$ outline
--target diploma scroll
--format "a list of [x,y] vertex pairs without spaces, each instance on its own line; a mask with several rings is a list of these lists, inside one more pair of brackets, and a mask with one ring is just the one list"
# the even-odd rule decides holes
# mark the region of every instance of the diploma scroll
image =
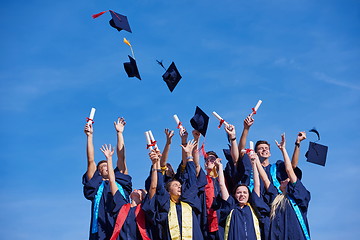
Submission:
[[218,127],[219,129],[223,123],[224,124],[226,128],[229,124],[221,117],[220,118],[220,114],[219,116],[215,111],[211,113],[220,121],[220,123]]

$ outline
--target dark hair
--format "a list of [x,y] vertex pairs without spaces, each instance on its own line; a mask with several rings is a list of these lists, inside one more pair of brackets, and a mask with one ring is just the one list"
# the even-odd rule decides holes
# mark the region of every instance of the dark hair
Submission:
[[204,156],[205,161],[207,159],[205,158],[209,155],[212,155],[216,157],[217,159],[218,157],[218,155],[213,151],[209,151],[205,153],[207,154]]
[[234,188],[233,191],[233,195],[234,197],[236,192],[238,187],[239,188],[241,186],[243,186],[247,188],[248,190],[248,196],[249,194],[248,202],[250,202],[251,198],[251,192],[249,188],[246,184],[240,183],[241,184],[237,184]]
[[257,149],[258,145],[263,144],[269,145],[268,146],[270,151],[270,145],[267,141],[263,140],[260,140],[256,142],[254,151],[257,152]]
[[100,164],[105,163],[107,163],[107,160],[100,160],[102,161],[98,162],[97,166],[97,170],[99,170],[99,168]]
[[169,191],[170,186],[173,181],[177,181],[181,184],[182,183],[178,180],[174,178],[170,180],[166,183],[165,188],[168,193]]

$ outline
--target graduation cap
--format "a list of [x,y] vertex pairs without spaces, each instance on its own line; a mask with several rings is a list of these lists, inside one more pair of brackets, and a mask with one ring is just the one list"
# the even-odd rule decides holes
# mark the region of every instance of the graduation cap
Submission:
[[[285,167],[285,163],[283,161],[279,160],[275,163],[277,167],[276,176],[278,180],[279,181],[283,181],[287,179],[288,177]],[[300,168],[296,167],[297,168],[293,169],[295,174],[297,177],[297,178],[301,180],[302,178],[302,172]]]
[[229,144],[229,149],[223,149],[223,151],[224,155],[228,162],[232,163],[233,161],[231,154],[231,148]]
[[196,109],[194,116],[192,117],[190,121],[191,125],[194,129],[198,131],[205,137],[208,125],[209,119],[208,115],[204,112],[197,106]]
[[124,64],[124,68],[129,78],[130,77],[137,77],[140,81],[141,79],[137,66],[135,59],[133,58],[129,55],[128,56],[130,60],[130,62],[125,62]]
[[[177,68],[176,67],[174,62],[172,62],[168,69],[166,71],[162,76],[163,79],[166,83],[170,91],[172,92],[182,77],[179,72]],[[162,62],[160,64],[158,60],[158,62],[161,66]]]
[[[122,15],[111,10],[109,10],[110,14],[111,12],[112,19],[109,21],[110,25],[119,31],[124,30],[129,32],[132,33],[128,20],[126,16]],[[97,14],[92,15],[93,18],[96,18],[107,12],[107,11],[104,11]]]
[[[310,162],[323,166],[325,166],[326,159],[328,147],[317,143],[315,142],[309,142],[309,147],[307,153],[306,151],[305,157],[306,157],[308,162]],[[317,142],[318,141],[320,140],[320,134],[316,129],[315,127],[311,129],[308,131],[316,134],[318,138]]]
[[305,157],[306,157],[308,162],[309,162],[323,166],[325,166],[328,148],[329,147],[313,142],[309,142],[309,147],[307,153],[306,151]]

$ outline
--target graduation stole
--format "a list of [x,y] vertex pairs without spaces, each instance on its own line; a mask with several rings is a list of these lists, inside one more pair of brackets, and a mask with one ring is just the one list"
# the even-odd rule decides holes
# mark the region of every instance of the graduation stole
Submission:
[[94,204],[93,211],[92,222],[91,233],[97,233],[98,231],[98,216],[99,206],[100,202],[104,187],[104,181],[102,181],[101,185],[99,187],[94,199]]
[[[117,239],[119,235],[123,225],[127,217],[131,207],[131,203],[127,203],[122,206],[118,214],[114,228],[113,233],[110,239],[111,240],[115,240]],[[143,240],[150,240],[150,239],[147,234],[145,226],[145,214],[143,210],[141,208],[141,204],[136,205],[135,213],[136,223]]]
[[[310,238],[305,222],[300,210],[298,206],[294,200],[288,195],[286,195],[290,202],[294,210],[306,240],[310,240]],[[273,181],[273,185],[275,186],[279,193],[280,194],[282,194],[282,192],[280,189],[280,183],[277,179],[276,174],[277,168],[276,164],[272,164],[270,168],[270,173]]]
[[205,189],[206,203],[207,217],[209,232],[213,232],[218,231],[218,223],[217,212],[213,209],[211,207],[213,203],[215,197],[214,192],[214,184],[212,179],[210,176],[206,175],[207,181],[207,185],[206,183]]
[[[105,181],[102,181],[101,185],[99,187],[94,199],[93,219],[92,223],[91,232],[92,233],[97,233],[98,231],[98,214],[101,197],[103,193]],[[122,187],[119,183],[116,182],[116,183],[118,187],[119,191],[124,198],[125,200],[126,198],[124,191]]]
[[[254,225],[254,229],[256,234],[256,238],[257,240],[261,240],[261,235],[260,231],[259,222],[257,216],[255,214],[253,209],[249,203],[245,204],[249,207],[251,211]],[[230,227],[232,214],[234,210],[235,209],[232,209],[226,219],[226,222],[224,236],[224,240],[227,240],[228,238],[229,231]]]
[[176,203],[174,203],[170,198],[170,207],[168,215],[168,221],[171,240],[191,240],[192,238],[192,209],[190,205],[184,202],[180,201],[182,210],[182,234],[180,234],[180,230],[176,208]]

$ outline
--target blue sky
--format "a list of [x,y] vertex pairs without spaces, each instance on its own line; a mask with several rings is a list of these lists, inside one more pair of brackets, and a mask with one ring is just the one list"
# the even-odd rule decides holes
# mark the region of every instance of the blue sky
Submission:
[[[127,150],[128,167],[135,188],[142,188],[150,165],[145,147],[144,132],[151,129],[162,148],[165,141],[164,128],[176,129],[172,115],[177,114],[187,128],[191,129],[189,121],[198,105],[211,117],[206,140],[206,148],[220,152],[227,144],[224,130],[217,129],[218,122],[210,114],[215,111],[235,126],[239,137],[244,119],[259,99],[263,100],[249,135],[249,140],[265,139],[271,142],[285,132],[288,140],[288,152],[292,152],[295,138],[298,131],[316,127],[321,135],[321,143],[329,146],[326,168],[306,162],[305,155],[309,140],[316,140],[315,134],[308,134],[308,139],[302,143],[300,165],[303,172],[303,182],[312,194],[308,215],[312,239],[356,239],[360,233],[356,226],[359,194],[360,166],[358,159],[359,140],[360,102],[360,5],[358,1],[345,1],[275,0],[270,2],[261,0],[188,1],[139,0],[131,1],[22,1],[1,1],[0,107],[1,161],[2,167],[0,201],[0,234],[3,239],[87,239],[90,219],[90,203],[82,195],[81,175],[86,171],[85,136],[82,130],[91,107],[96,107],[94,140],[97,161],[103,159],[99,147],[105,143],[117,143],[113,122],[119,116],[125,117],[127,122],[124,134]],[[164,70],[156,64],[156,59],[162,59],[166,68],[173,60],[183,77],[172,94],[161,79]],[[109,26],[110,13],[93,20],[90,15],[110,9],[128,17],[133,33],[119,32]],[[142,80],[127,77],[122,65],[131,53],[129,47],[121,42],[124,36],[132,43]],[[176,166],[180,159],[180,138],[175,135],[168,160]],[[271,158],[273,162],[282,156],[273,143]]]

